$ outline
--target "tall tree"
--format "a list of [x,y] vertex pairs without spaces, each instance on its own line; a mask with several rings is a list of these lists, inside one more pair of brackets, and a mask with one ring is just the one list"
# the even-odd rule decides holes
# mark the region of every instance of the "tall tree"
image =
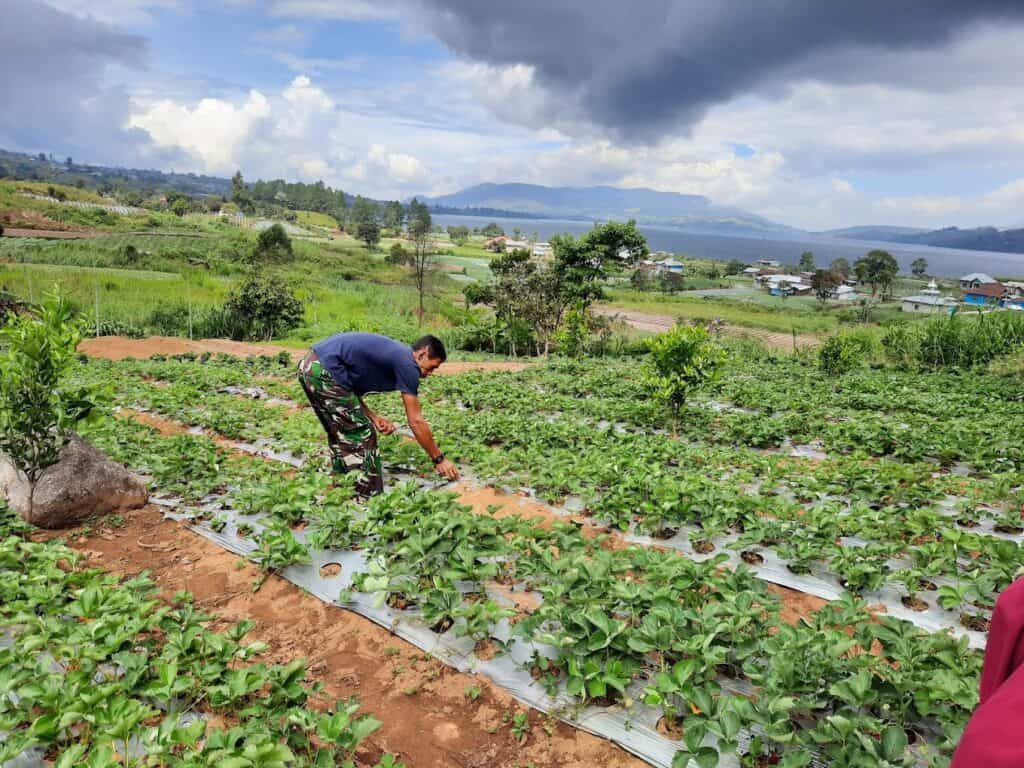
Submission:
[[241,171],[239,169],[232,178],[232,200],[243,212],[250,213],[254,212],[254,206],[252,198],[245,184]]
[[366,243],[368,249],[372,249],[380,239],[380,229],[378,221],[378,208],[376,204],[361,196],[357,196],[353,204],[350,219],[354,225],[355,235]]
[[432,228],[432,219],[428,207],[414,198],[408,205],[408,233],[413,243],[413,251],[410,263],[419,299],[418,322],[422,325],[424,313],[424,297],[429,278],[437,263],[436,255],[431,252],[430,245],[430,236]]
[[920,278],[924,277],[927,273],[928,267],[928,261],[923,257],[918,257],[911,264],[913,275]]
[[391,229],[400,230],[404,224],[405,216],[405,210],[399,201],[391,201],[386,204],[383,216],[385,226]]
[[817,269],[811,279],[811,286],[814,291],[817,298],[823,305],[830,296],[837,285],[838,281],[836,274],[831,270]]
[[813,271],[816,269],[813,251],[806,251],[801,254],[799,262],[799,268],[803,271]]
[[602,285],[610,272],[619,270],[647,253],[646,241],[632,221],[626,224],[611,222],[596,227],[579,238],[568,235],[559,235],[552,238],[553,260],[541,263],[534,261],[527,250],[514,250],[492,261],[491,270],[495,277],[492,294],[496,314],[508,330],[512,329],[518,321],[525,321],[532,330],[538,353],[547,353],[568,309],[575,306],[585,313],[590,304],[602,295]]
[[846,279],[851,274],[851,269],[849,261],[846,258],[840,257],[833,260],[830,265],[830,270],[842,279]]
[[877,249],[871,251],[865,256],[855,262],[853,266],[854,273],[857,277],[858,281],[866,283],[872,287],[872,296],[873,298],[881,287],[883,299],[898,274],[898,265],[893,256],[886,251]]

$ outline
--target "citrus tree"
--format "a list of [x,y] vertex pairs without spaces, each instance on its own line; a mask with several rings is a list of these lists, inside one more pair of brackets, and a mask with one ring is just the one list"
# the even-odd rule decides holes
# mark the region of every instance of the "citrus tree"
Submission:
[[725,350],[715,343],[706,329],[702,327],[677,326],[671,330],[655,337],[648,343],[650,355],[644,366],[642,381],[653,397],[667,408],[672,419],[674,433],[677,429],[679,414],[691,393],[717,378],[726,357]]
[[69,372],[75,358],[80,332],[73,318],[73,310],[67,298],[59,293],[47,297],[42,305],[20,315],[10,315],[10,322],[0,330],[0,452],[4,453],[29,482],[31,507],[35,486],[43,470],[57,462],[75,424],[90,414],[93,407],[86,390],[69,383]]

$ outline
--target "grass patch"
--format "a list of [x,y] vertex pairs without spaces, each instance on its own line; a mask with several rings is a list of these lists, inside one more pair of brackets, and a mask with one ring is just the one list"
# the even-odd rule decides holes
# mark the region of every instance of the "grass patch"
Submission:
[[[763,299],[755,294],[754,300],[708,296],[689,296],[685,292],[672,295],[661,295],[622,289],[610,291],[609,304],[614,308],[659,314],[698,320],[708,320],[719,318],[731,324],[780,332],[816,333],[832,331],[839,326],[838,319],[831,310],[819,310],[811,304],[803,304],[804,299],[792,298],[784,300],[768,296]],[[778,306],[770,305],[768,299],[779,302]]]

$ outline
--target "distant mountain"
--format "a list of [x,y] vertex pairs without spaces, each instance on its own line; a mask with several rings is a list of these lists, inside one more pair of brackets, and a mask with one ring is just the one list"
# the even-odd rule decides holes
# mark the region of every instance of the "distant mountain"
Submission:
[[93,189],[105,184],[139,190],[172,189],[187,195],[230,195],[232,187],[230,179],[191,173],[164,172],[152,169],[134,169],[68,162],[71,158],[63,160],[44,154],[32,155],[0,149],[0,178],[7,176],[14,178],[43,181],[72,185],[80,181]]
[[848,239],[889,241],[893,237],[909,236],[927,233],[929,230],[922,228],[878,225],[865,225],[825,231],[820,233],[827,236]]
[[690,231],[717,234],[774,234],[795,233],[799,231],[737,208],[715,205],[705,196],[666,192],[643,188],[619,188],[607,186],[579,187],[554,187],[517,183],[498,184],[488,183],[474,186],[449,195],[420,199],[437,211],[471,213],[470,209],[487,209],[506,212],[510,215],[591,220],[636,219],[639,223],[667,225]]
[[991,227],[982,227],[966,229],[951,227],[935,230],[925,230],[895,227],[868,227],[852,227],[844,230],[834,230],[822,234],[848,239],[877,241],[983,251],[1015,253],[1024,253],[1024,228],[1001,230]]

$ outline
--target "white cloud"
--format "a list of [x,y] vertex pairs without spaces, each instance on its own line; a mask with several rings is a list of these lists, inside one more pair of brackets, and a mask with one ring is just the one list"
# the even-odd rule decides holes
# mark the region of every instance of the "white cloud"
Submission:
[[341,110],[333,98],[306,75],[297,76],[276,95],[253,90],[242,100],[203,98],[193,104],[168,99],[136,104],[130,122],[132,126],[145,131],[157,146],[186,152],[198,170],[226,175],[240,168],[248,178],[296,178],[306,181],[321,180],[349,191],[391,198],[432,191],[434,181],[428,165],[406,147],[397,150],[381,138],[401,136],[402,129],[374,130],[374,119]]
[[238,106],[222,99],[203,98],[193,108],[167,99],[159,101],[131,115],[128,125],[146,131],[157,146],[181,149],[201,160],[206,170],[214,172],[229,172],[235,167],[240,146],[250,135],[258,124],[270,116],[270,104],[263,94],[255,90],[250,92],[245,102]]
[[397,18],[398,10],[389,3],[377,0],[277,0],[271,4],[270,13],[274,16],[356,21],[379,20]]
[[284,24],[275,27],[257,32],[253,36],[253,40],[259,43],[270,45],[279,45],[283,46],[292,45],[298,45],[306,42],[308,35],[307,30],[294,24]]
[[100,3],[93,0],[45,0],[50,6],[83,18],[91,18],[118,26],[150,26],[155,23],[154,10],[181,10],[185,5],[185,0],[104,0]]
[[341,58],[315,58],[303,57],[284,51],[271,52],[274,59],[289,69],[295,72],[318,74],[328,71],[356,71],[364,68],[368,62],[367,58],[363,56],[356,56]]
[[878,200],[876,205],[880,208],[923,217],[931,219],[951,216],[960,212],[963,206],[963,202],[958,196],[925,196],[884,197]]

